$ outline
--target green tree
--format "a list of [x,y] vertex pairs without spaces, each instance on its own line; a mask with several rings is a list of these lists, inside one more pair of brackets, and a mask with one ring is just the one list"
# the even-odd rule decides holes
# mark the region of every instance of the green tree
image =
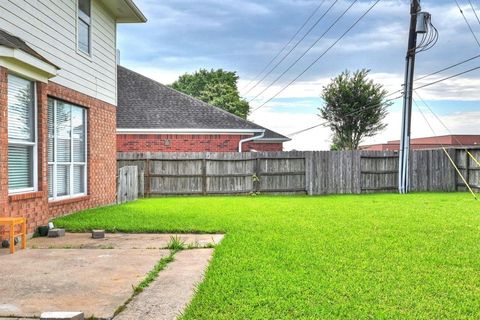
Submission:
[[361,69],[351,74],[348,70],[343,72],[338,76],[332,79],[331,83],[323,88],[322,97],[325,103],[323,107],[319,108],[320,113],[319,116],[328,122],[327,126],[331,129],[333,135],[332,142],[332,149],[339,150],[353,150],[357,149],[364,138],[373,136],[385,129],[387,125],[383,121],[388,113],[387,110],[391,103],[386,101],[387,91],[383,89],[383,86],[368,79],[368,75],[371,70]]
[[184,74],[170,86],[174,89],[189,95],[210,104],[223,109],[231,113],[246,119],[249,113],[250,107],[247,101],[241,98],[238,90],[237,83],[239,78],[235,72],[225,71],[221,69],[213,70],[200,69],[192,74]]

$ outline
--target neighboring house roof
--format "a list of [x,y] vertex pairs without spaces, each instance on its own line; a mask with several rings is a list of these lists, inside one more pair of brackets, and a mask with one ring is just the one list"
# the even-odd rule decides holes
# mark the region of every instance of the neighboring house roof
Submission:
[[172,130],[172,134],[177,129],[206,131],[215,129],[219,132],[233,132],[238,131],[256,133],[265,130],[265,137],[259,140],[284,142],[291,140],[282,135],[239,117],[228,112],[187,95],[123,67],[118,65],[117,75],[118,79],[117,128],[123,131],[128,130],[141,132],[143,130]]
[[[480,135],[456,134],[454,135],[447,135],[427,137],[419,138],[415,138],[411,139],[410,144],[412,149],[435,149],[443,146],[448,147],[462,146],[475,147],[480,145]],[[400,140],[393,140],[382,144],[364,145],[360,146],[360,150],[373,150],[378,151],[399,150],[400,146]]]
[[58,69],[61,69],[52,63],[33,49],[29,46],[20,38],[13,35],[2,29],[0,29],[0,46],[4,46],[13,49],[18,49],[46,63],[51,65]]

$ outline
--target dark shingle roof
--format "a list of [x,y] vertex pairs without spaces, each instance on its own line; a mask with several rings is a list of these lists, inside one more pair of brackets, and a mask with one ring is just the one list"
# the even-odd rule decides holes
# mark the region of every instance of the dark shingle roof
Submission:
[[265,139],[283,139],[288,142],[288,138],[251,122],[175,90],[121,66],[118,66],[117,75],[118,79],[117,128],[124,129],[266,129]]
[[49,64],[59,69],[58,67],[49,61],[29,46],[21,39],[13,35],[2,29],[0,29],[0,45],[1,45],[14,49],[18,49],[23,51],[35,57],[40,60]]

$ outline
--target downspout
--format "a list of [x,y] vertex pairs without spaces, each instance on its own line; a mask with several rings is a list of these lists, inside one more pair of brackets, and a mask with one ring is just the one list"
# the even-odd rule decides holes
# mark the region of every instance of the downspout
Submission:
[[264,129],[260,135],[249,138],[243,139],[239,141],[238,150],[238,152],[242,152],[242,147],[244,143],[257,140],[263,138],[265,135],[265,131]]

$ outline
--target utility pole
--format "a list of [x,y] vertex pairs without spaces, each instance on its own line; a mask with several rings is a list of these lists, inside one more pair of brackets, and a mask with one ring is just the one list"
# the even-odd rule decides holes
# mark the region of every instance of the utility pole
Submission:
[[402,119],[402,129],[400,145],[399,160],[399,175],[398,184],[399,192],[402,194],[408,193],[409,189],[409,167],[410,145],[411,124],[412,102],[413,86],[415,63],[415,58],[417,47],[417,14],[421,11],[420,0],[412,0],[411,3],[410,16],[411,14],[410,27],[407,55],[406,56],[406,66],[404,88],[404,95]]

